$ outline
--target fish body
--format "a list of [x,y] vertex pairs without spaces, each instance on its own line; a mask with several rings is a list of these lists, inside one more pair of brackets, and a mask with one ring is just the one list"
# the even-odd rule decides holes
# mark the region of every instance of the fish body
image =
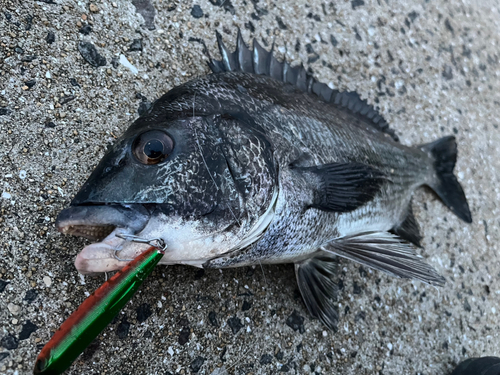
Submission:
[[143,251],[145,245],[124,241],[118,234],[136,235],[143,238],[162,238],[169,248],[160,263],[193,265],[208,268],[234,267],[258,264],[295,263],[298,284],[310,313],[332,328],[336,325],[337,314],[334,302],[336,255],[342,256],[400,277],[411,277],[439,286],[445,280],[417,256],[414,247],[422,239],[411,209],[412,193],[423,184],[431,187],[448,207],[464,221],[471,222],[471,216],[462,188],[453,174],[456,157],[456,144],[453,136],[413,148],[402,145],[382,117],[355,93],[336,91],[310,77],[303,68],[294,68],[277,60],[255,42],[253,50],[248,49],[239,34],[236,52],[229,52],[218,36],[222,59],[209,61],[213,73],[176,87],[155,102],[149,111],[136,120],[112,147],[75,197],[70,207],[59,214],[57,225],[60,231],[103,241],[85,247],[74,262],[81,273],[103,272],[121,268],[125,259],[131,259]]

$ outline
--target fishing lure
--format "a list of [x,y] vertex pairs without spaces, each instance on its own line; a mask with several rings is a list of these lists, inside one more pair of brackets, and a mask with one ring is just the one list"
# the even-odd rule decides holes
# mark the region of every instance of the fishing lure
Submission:
[[44,347],[37,358],[34,368],[34,374],[62,374],[84,350],[104,329],[131,298],[165,253],[166,246],[160,240],[156,240],[160,245],[152,245],[154,240],[146,241],[137,241],[137,239],[130,239],[134,241],[148,243],[152,246],[138,256],[101,286],[79,306],[61,326]]

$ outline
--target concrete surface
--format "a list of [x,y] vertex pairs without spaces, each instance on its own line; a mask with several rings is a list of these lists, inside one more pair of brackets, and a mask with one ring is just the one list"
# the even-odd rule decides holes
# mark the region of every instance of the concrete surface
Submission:
[[[440,290],[419,283],[391,278],[342,260],[339,332],[328,332],[319,322],[310,318],[298,294],[291,265],[204,272],[189,267],[159,267],[119,316],[73,365],[71,374],[121,374],[210,373],[249,374],[269,374],[284,372],[291,374],[447,374],[460,361],[468,357],[500,354],[500,331],[499,174],[500,48],[500,1],[389,0],[283,1],[262,0],[152,1],[155,11],[146,7],[144,20],[130,1],[28,1],[0,0],[0,206],[0,373],[29,373],[39,350],[61,323],[104,279],[78,276],[72,261],[86,241],[60,235],[53,224],[58,212],[63,209],[104,153],[106,146],[131,123],[142,100],[152,100],[176,85],[208,72],[200,44],[189,38],[202,38],[216,55],[214,31],[219,30],[227,44],[234,45],[238,25],[247,41],[254,37],[276,46],[290,61],[307,63],[319,79],[342,89],[355,90],[379,107],[405,144],[417,144],[455,133],[459,144],[459,158],[456,170],[472,209],[474,223],[470,226],[459,221],[428,191],[418,191],[413,205],[424,234],[422,254],[448,281]],[[83,59],[77,47],[80,41],[91,42],[107,64],[96,68]],[[139,72],[118,62],[123,54]],[[295,332],[286,321],[297,323]]]

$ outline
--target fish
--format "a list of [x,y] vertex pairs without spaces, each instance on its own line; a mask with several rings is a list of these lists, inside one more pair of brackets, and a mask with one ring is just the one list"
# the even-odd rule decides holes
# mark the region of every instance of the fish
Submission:
[[477,357],[469,358],[461,362],[453,371],[450,375],[475,375],[473,374],[491,375],[500,374],[500,357],[487,356],[485,357]]
[[238,30],[235,49],[232,53],[225,45],[220,34],[215,34],[222,59],[213,59],[205,47],[210,73],[174,88],[155,101],[150,108],[132,123],[110,148],[70,203],[57,217],[56,226],[61,233],[86,237],[95,242],[83,248],[75,260],[76,269],[83,274],[114,271],[144,251],[147,245],[126,240],[127,236],[162,239],[169,247],[159,264],[182,264],[211,269],[286,263],[294,263],[298,287],[310,314],[334,330],[338,323],[336,274],[339,256],[398,277],[415,279],[431,285],[442,286],[446,280],[418,254],[422,236],[412,209],[412,196],[420,186],[428,186],[453,213],[466,223],[473,222],[463,189],[453,173],[457,157],[457,142],[450,136],[412,147],[401,144],[396,133],[378,111],[355,92],[336,90],[315,79],[303,66],[291,66],[286,60],[281,61],[254,40],[252,48],[248,47]]

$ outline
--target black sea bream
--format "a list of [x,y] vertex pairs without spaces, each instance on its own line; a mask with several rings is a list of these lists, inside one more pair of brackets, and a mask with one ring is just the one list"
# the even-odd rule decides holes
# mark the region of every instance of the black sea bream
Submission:
[[462,188],[453,174],[457,151],[454,137],[447,137],[428,144],[411,147],[401,145],[382,117],[355,93],[334,90],[312,78],[303,67],[293,67],[277,60],[256,42],[250,51],[238,34],[236,52],[230,53],[218,36],[222,61],[210,60],[209,65],[213,73],[176,87],[157,100],[149,111],[136,120],[114,144],[67,208],[58,216],[57,225],[61,232],[102,241],[85,247],[76,258],[75,264],[80,274],[117,270],[149,246],[120,238],[134,235],[145,239],[162,238],[169,247],[161,263],[216,268],[278,263],[295,263],[298,285],[310,313],[332,328],[337,324],[335,274],[336,256],[341,256],[399,277],[414,278],[433,285],[443,285],[444,279],[414,252],[421,238],[411,207],[412,194],[419,186],[428,185],[459,218],[471,223],[471,215]]

